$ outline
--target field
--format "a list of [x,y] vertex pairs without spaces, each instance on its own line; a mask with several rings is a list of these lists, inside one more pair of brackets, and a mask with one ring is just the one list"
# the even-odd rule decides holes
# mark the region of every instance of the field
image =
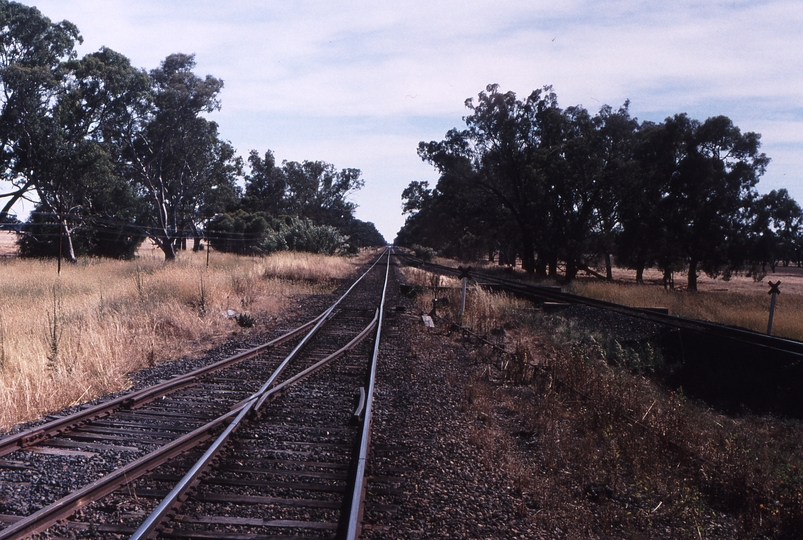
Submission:
[[581,279],[572,284],[571,291],[578,294],[637,307],[667,307],[670,314],[742,327],[760,332],[766,332],[769,312],[770,300],[768,281],[781,281],[780,289],[781,293],[777,298],[772,330],[774,335],[803,341],[803,268],[778,266],[775,273],[769,273],[762,279],[757,281],[750,277],[742,275],[735,276],[726,281],[702,275],[698,278],[698,292],[690,292],[683,288],[685,276],[678,276],[675,280],[676,289],[672,290],[663,289],[658,271],[645,272],[645,285],[636,285],[632,272],[617,270],[614,274],[615,283],[607,283],[598,279]]
[[16,244],[15,246],[16,237],[15,233],[10,232],[6,231],[0,231],[0,257],[12,255],[16,252]]
[[238,333],[254,332],[248,325],[256,321],[256,330],[263,328],[298,295],[327,292],[350,274],[359,260],[303,254],[280,253],[266,258],[248,258],[212,252],[208,268],[205,252],[182,252],[176,262],[166,265],[158,252],[146,251],[134,261],[82,259],[76,265],[65,265],[58,276],[55,261],[24,260],[13,257],[0,258],[0,431],[20,422],[129,386],[128,374],[143,367],[207,350]]

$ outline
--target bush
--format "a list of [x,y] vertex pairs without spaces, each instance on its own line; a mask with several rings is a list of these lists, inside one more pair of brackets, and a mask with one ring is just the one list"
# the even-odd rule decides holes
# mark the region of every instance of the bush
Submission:
[[432,248],[427,247],[416,244],[412,244],[411,248],[414,252],[416,257],[426,262],[431,261],[434,257],[436,253]]
[[265,213],[250,213],[240,210],[235,213],[220,214],[207,223],[206,234],[211,246],[220,251],[251,255],[265,255],[279,251],[296,251],[332,255],[339,253],[351,253],[357,250],[337,228],[325,225],[316,225],[309,219],[292,216],[276,219]]
[[[141,231],[126,223],[105,219],[99,216],[88,216],[83,219],[83,224],[72,232],[71,237],[75,256],[93,256],[128,260],[134,257],[145,236]],[[61,233],[51,214],[39,206],[31,215],[29,219],[22,227],[22,235],[18,241],[20,256],[25,257],[58,257]]]
[[323,225],[314,225],[310,220],[293,217],[287,217],[282,228],[272,233],[269,233],[261,245],[263,251],[268,253],[284,249],[287,250],[332,255],[342,251],[348,250],[347,239],[334,227]]
[[262,243],[272,224],[273,220],[270,216],[262,213],[250,213],[240,210],[235,213],[219,214],[207,223],[205,230],[210,245],[219,251],[250,255],[263,253]]

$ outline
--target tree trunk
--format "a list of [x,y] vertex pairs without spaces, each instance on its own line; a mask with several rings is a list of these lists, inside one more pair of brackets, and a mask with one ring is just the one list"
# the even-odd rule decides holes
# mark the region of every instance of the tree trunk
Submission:
[[61,245],[60,247],[63,258],[71,263],[76,263],[77,261],[75,254],[71,236],[71,232],[67,223],[66,220],[61,220],[60,229],[61,229],[60,240]]
[[612,264],[611,255],[608,253],[605,254],[606,276],[606,280],[609,281],[613,281],[612,270]]
[[540,253],[536,260],[536,275],[541,278],[547,277],[547,263],[544,257]]
[[165,261],[167,262],[174,261],[176,258],[175,242],[168,240],[169,241],[159,242],[159,246],[162,250],[165,256]]
[[536,268],[535,262],[535,258],[533,253],[531,250],[527,253],[522,253],[522,266],[524,270],[528,273],[534,273]]
[[688,275],[688,290],[693,291],[697,291],[697,269],[698,261],[696,258],[692,257],[689,262]]
[[557,278],[557,270],[558,258],[556,254],[549,254],[548,261],[548,276],[553,278]]
[[669,268],[664,270],[663,280],[664,288],[665,290],[669,288],[674,289],[673,273]]
[[567,283],[572,281],[575,279],[578,272],[578,267],[575,261],[570,259],[566,261],[566,269],[565,280]]
[[636,269],[636,283],[639,284],[643,285],[644,284],[643,275],[644,271],[644,267],[643,265],[639,265]]

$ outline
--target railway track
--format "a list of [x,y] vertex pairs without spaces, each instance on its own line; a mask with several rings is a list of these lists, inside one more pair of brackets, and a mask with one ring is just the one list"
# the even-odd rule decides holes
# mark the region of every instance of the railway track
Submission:
[[[803,418],[803,402],[798,397],[803,389],[803,342],[772,336],[742,328],[675,316],[648,308],[637,308],[567,293],[553,287],[543,287],[472,270],[469,277],[480,286],[509,293],[542,305],[581,306],[587,310],[583,315],[601,320],[611,315],[625,319],[647,322],[662,330],[654,338],[655,343],[680,365],[675,374],[677,385],[727,410],[748,410]],[[438,274],[458,277],[462,275],[460,269],[422,261],[402,252],[399,257],[404,263]]]
[[28,537],[37,534],[84,538],[353,538],[359,533],[365,462],[369,440],[374,366],[378,355],[390,263],[388,250],[325,312],[298,328],[214,364],[0,440],[0,539]]

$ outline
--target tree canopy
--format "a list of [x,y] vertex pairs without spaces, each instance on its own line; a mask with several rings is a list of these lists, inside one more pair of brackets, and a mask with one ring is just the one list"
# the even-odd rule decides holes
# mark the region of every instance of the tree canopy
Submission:
[[73,46],[82,40],[77,28],[67,21],[53,23],[36,9],[9,0],[0,0],[0,175],[12,188],[1,194],[0,222],[13,222],[10,211],[21,198],[34,202],[37,208],[23,228],[22,254],[37,256],[60,255],[73,262],[79,254],[131,256],[143,238],[150,238],[171,261],[191,237],[197,249],[207,231],[239,228],[241,220],[267,234],[269,223],[290,229],[286,246],[309,246],[312,238],[324,245],[357,246],[384,242],[374,225],[354,219],[355,204],[348,198],[365,183],[358,168],[337,169],[324,161],[285,161],[278,167],[270,149],[263,156],[253,149],[248,158],[249,173],[233,146],[221,137],[217,123],[209,118],[221,108],[222,79],[196,74],[194,55],[173,53],[151,72],[133,67],[127,57],[106,47],[79,59]]
[[699,270],[714,275],[773,263],[779,256],[787,262],[799,257],[800,210],[784,190],[760,197],[755,189],[770,160],[760,149],[760,134],[742,131],[728,118],[720,115],[700,122],[678,113],[661,123],[639,122],[629,114],[629,101],[617,109],[605,105],[594,115],[579,105],[562,109],[551,86],[535,90],[524,101],[492,84],[476,98],[466,100],[465,129],[450,129],[443,140],[419,143],[418,156],[433,165],[441,176],[433,189],[425,182],[414,181],[402,192],[402,209],[409,216],[396,241],[404,245],[422,244],[462,258],[476,258],[481,252],[508,264],[518,258],[527,271],[554,276],[562,264],[567,281],[602,259],[611,278],[611,256],[636,270],[640,281],[645,268],[658,265],[668,276],[681,268],[688,269],[688,289],[695,289]]

